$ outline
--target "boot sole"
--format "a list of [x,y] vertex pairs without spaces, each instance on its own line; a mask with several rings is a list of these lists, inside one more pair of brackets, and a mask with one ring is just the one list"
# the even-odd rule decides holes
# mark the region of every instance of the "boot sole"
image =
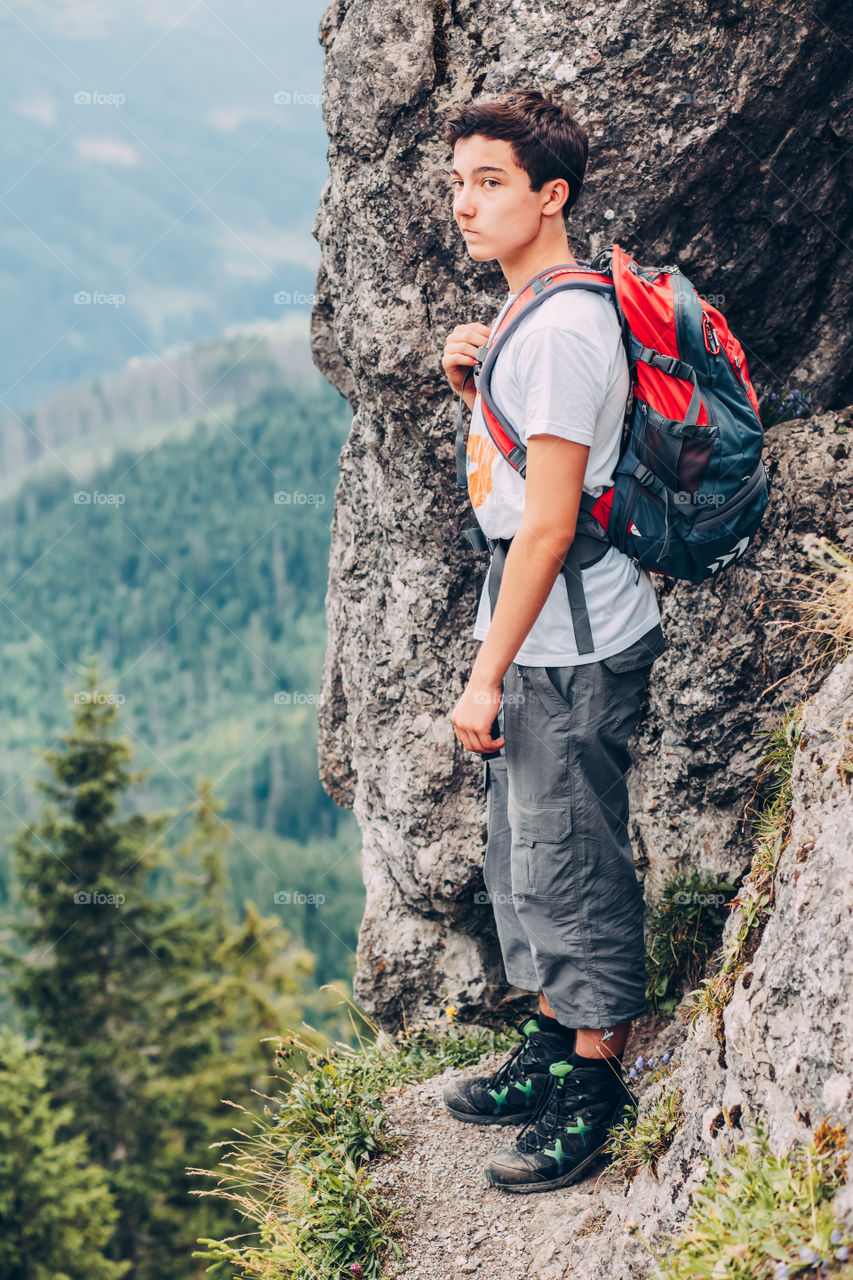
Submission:
[[517,1115],[512,1114],[491,1116],[482,1116],[474,1114],[463,1113],[455,1110],[442,1100],[442,1104],[445,1110],[455,1119],[462,1122],[484,1125],[501,1125],[522,1124],[531,1118],[532,1112],[528,1111]]
[[489,1184],[503,1191],[519,1194],[525,1194],[550,1191],[564,1187],[579,1179],[586,1169],[603,1155],[607,1154],[605,1150],[610,1139],[592,1152],[580,1163],[567,1173],[549,1181],[532,1183],[506,1183],[496,1180],[488,1169],[484,1169],[486,1180]]

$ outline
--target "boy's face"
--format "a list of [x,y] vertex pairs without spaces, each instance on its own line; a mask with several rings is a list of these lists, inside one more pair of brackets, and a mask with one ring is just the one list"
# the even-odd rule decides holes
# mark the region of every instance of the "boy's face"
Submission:
[[461,229],[471,257],[478,261],[496,260],[511,263],[541,234],[543,212],[550,215],[546,221],[563,225],[558,188],[568,191],[566,184],[557,180],[545,183],[539,192],[531,190],[528,173],[516,163],[510,142],[476,135],[460,139],[455,143],[451,179],[454,218]]

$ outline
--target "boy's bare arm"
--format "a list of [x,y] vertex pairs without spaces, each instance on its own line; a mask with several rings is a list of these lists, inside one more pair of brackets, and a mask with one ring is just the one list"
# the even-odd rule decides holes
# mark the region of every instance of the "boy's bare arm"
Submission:
[[528,438],[525,490],[525,506],[520,527],[511,544],[504,567],[499,596],[486,639],[482,642],[466,688],[451,716],[458,740],[469,750],[486,753],[500,748],[505,740],[491,738],[491,727],[500,703],[502,678],[529,632],[551,590],[574,537],[590,447],[542,433]]
[[487,637],[482,643],[471,677],[499,683],[531,629],[558,575],[575,533],[585,473],[590,450],[589,446],[543,434],[528,439],[524,511],[521,523],[507,554],[498,601]]

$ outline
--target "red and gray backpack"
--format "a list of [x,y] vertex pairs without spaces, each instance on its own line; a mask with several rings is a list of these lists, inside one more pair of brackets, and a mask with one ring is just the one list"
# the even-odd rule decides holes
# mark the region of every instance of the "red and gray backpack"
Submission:
[[[579,571],[598,561],[612,545],[652,572],[697,583],[727,568],[744,554],[759,526],[769,501],[769,481],[761,456],[764,432],[743,349],[719,310],[701,297],[677,267],[640,267],[617,243],[590,262],[556,266],[530,280],[508,307],[473,370],[487,429],[499,452],[524,477],[527,454],[511,421],[497,406],[491,393],[491,375],[501,349],[522,319],[554,292],[581,287],[605,294],[615,305],[633,386],[613,486],[596,498],[583,493],[576,535],[563,566],[579,654],[594,651]],[[492,552],[491,596],[494,610],[508,540],[487,539],[476,523],[462,531],[475,550]],[[467,488],[460,395],[456,445],[458,488]]]

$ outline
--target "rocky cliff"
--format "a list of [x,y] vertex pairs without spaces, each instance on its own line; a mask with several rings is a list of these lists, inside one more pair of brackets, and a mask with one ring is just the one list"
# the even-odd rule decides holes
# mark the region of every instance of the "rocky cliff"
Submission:
[[[751,861],[742,821],[763,746],[755,733],[812,690],[815,677],[785,629],[806,531],[845,539],[853,522],[853,467],[847,443],[853,382],[847,300],[852,280],[850,150],[853,145],[850,8],[839,4],[751,6],[736,0],[698,0],[565,4],[472,0],[334,0],[321,21],[330,170],[315,228],[323,255],[312,327],[314,361],[354,407],[354,421],[340,460],[327,605],[329,631],[320,720],[321,776],[330,796],[355,810],[363,835],[367,907],[360,939],[356,996],[386,1024],[454,1002],[463,1016],[479,1017],[506,993],[488,906],[477,904],[485,836],[481,763],[457,743],[448,717],[467,679],[477,646],[470,633],[486,562],[459,539],[465,508],[455,488],[452,400],[438,364],[447,332],[461,320],[489,321],[507,290],[499,272],[469,262],[450,215],[441,120],[452,103],[520,87],[555,89],[571,103],[590,133],[591,168],[568,230],[575,253],[586,258],[616,240],[646,264],[676,261],[701,294],[714,295],[746,348],[752,379],[764,395],[797,386],[811,395],[819,415],[767,433],[773,500],[762,535],[740,565],[712,584],[659,588],[669,649],[654,668],[647,716],[638,735],[632,785],[635,848],[649,901],[677,868],[741,875]],[[752,1001],[775,990],[756,973]]]

